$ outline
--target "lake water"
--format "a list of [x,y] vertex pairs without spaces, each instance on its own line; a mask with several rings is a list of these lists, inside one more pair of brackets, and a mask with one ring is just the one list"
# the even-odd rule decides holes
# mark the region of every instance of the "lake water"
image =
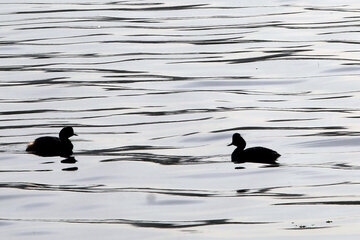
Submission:
[[[212,0],[142,1],[28,1],[14,1],[0,2],[0,115],[0,204],[0,234],[2,239],[228,239],[359,239],[360,231],[360,120],[359,98],[360,94],[360,3],[354,0],[346,1],[216,1]],[[73,137],[75,164],[63,164],[60,157],[41,157],[25,153],[26,144],[40,136],[57,134],[63,126],[73,126],[78,136]],[[241,133],[247,141],[247,146],[266,146],[282,154],[279,168],[248,163],[235,165],[229,161],[234,147],[226,147],[235,131]]]

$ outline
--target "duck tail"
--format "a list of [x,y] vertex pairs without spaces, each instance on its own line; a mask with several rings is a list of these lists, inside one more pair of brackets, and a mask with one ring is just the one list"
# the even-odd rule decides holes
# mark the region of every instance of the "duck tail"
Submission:
[[31,152],[36,150],[35,149],[33,142],[29,143],[26,149],[27,152]]

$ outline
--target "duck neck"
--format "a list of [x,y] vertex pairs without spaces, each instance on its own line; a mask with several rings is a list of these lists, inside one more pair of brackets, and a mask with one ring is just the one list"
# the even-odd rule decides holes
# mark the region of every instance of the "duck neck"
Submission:
[[69,137],[65,135],[60,133],[59,136],[60,141],[63,142],[70,142]]
[[245,149],[246,145],[246,143],[244,139],[242,138],[238,140],[236,144],[237,148],[237,149],[241,150],[241,151]]
[[65,137],[61,137],[63,138],[60,138],[60,141],[64,149],[68,149],[71,150],[73,149],[73,145],[69,138]]

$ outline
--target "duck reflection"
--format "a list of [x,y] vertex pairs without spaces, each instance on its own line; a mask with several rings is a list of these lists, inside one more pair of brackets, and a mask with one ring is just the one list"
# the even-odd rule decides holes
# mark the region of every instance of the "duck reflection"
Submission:
[[78,167],[71,167],[67,168],[63,168],[62,171],[77,171],[78,169]]
[[267,148],[261,147],[254,147],[245,149],[246,145],[245,141],[239,133],[235,133],[232,137],[232,142],[227,146],[234,145],[237,147],[233,152],[231,156],[231,161],[235,163],[240,163],[251,162],[255,163],[272,164],[269,166],[277,166],[279,165],[276,161],[281,155],[275,151]]
[[78,161],[74,158],[76,157],[69,157],[67,158],[62,160],[61,163],[69,164],[73,164],[77,162]]

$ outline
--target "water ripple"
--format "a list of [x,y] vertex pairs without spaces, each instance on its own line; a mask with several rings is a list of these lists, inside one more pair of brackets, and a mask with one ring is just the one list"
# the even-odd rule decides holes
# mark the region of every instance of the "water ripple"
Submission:
[[236,221],[229,219],[214,219],[204,220],[182,221],[157,221],[141,220],[119,219],[21,219],[1,218],[0,221],[15,221],[32,222],[69,223],[92,224],[124,224],[142,228],[176,229],[191,228],[204,226],[221,225],[247,225],[251,224],[255,225],[262,224],[269,224],[273,222],[249,221]]
[[[95,0],[89,2],[10,1],[1,3],[0,16],[0,66],[1,78],[0,119],[1,188],[3,192],[3,216],[0,225],[9,227],[3,238],[33,234],[33,228],[24,229],[26,222],[47,228],[46,223],[81,223],[84,230],[95,231],[92,224],[110,224],[131,225],[139,228],[182,229],[189,232],[203,226],[216,226],[210,231],[226,238],[237,238],[239,225],[253,225],[245,229],[248,237],[263,238],[265,223],[282,223],[286,226],[268,227],[273,239],[290,235],[283,230],[316,229],[316,237],[324,234],[342,237],[344,232],[351,234],[347,229],[357,229],[358,216],[347,210],[348,206],[358,206],[358,157],[360,109],[357,102],[360,95],[359,75],[359,4],[352,0],[330,5],[326,1],[295,3],[270,1],[265,3],[237,1],[224,2],[200,1],[118,1],[102,2]],[[55,135],[63,126],[73,126],[79,135],[73,140],[76,165],[64,165],[60,159],[40,159],[24,152],[27,142],[44,135]],[[225,147],[235,131],[245,135],[249,143],[273,148],[282,153],[279,166],[272,168],[246,164],[236,168],[230,161],[231,149]],[[331,215],[336,224],[328,224],[322,209],[327,206],[332,208]],[[64,201],[71,203],[71,209],[64,210]],[[108,213],[122,214],[118,216],[100,217]],[[37,231],[37,237],[53,232]],[[210,238],[203,232],[198,231],[200,238]],[[82,206],[84,196],[91,207]],[[35,197],[31,202],[22,200],[27,196]],[[146,201],[151,196],[157,196],[156,201]],[[55,233],[65,233],[56,225]],[[197,219],[183,218],[187,213]],[[106,233],[116,236],[109,227]],[[313,215],[305,214],[310,207]],[[228,235],[223,234],[225,227]]]

